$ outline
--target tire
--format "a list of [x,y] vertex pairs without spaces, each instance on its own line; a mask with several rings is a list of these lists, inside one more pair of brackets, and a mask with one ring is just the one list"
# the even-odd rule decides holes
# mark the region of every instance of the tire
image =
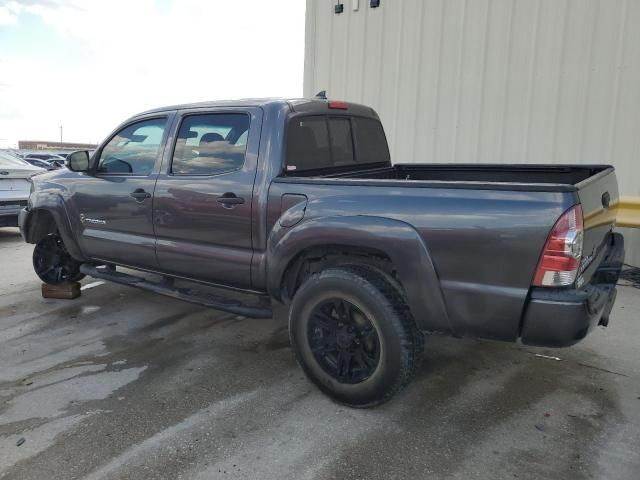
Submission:
[[424,345],[424,336],[417,328],[401,295],[382,275],[367,267],[347,266],[328,269],[309,278],[297,291],[292,302],[289,315],[290,340],[298,362],[309,379],[324,393],[339,403],[352,407],[363,408],[380,405],[390,399],[411,381],[418,366]]
[[78,270],[78,273],[71,277],[66,280],[69,282],[79,282],[85,278],[86,276],[85,274],[81,273]]
[[44,283],[55,285],[67,282],[76,282],[81,280],[86,276],[80,272],[80,267],[81,263],[74,259],[68,252],[61,238],[55,234],[50,234],[38,242],[34,248],[33,257],[33,264],[35,272]]

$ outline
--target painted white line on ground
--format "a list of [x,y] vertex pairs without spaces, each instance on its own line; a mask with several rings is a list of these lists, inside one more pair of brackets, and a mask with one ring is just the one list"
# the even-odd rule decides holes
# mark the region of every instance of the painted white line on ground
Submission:
[[104,284],[106,282],[102,281],[96,281],[85,285],[81,287],[81,290],[84,290],[96,287]]
[[554,360],[559,361],[561,361],[561,358],[554,356],[545,355],[541,354],[535,354],[536,357],[541,358]]

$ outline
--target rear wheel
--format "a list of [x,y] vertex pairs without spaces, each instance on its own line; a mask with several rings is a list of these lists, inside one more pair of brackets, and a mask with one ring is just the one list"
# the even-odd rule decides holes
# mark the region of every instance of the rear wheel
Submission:
[[417,328],[400,294],[382,275],[366,267],[347,266],[340,268],[331,268],[311,277],[297,291],[291,306],[289,321],[290,339],[298,360],[309,379],[322,391],[340,403],[355,407],[370,407],[386,402],[409,382],[414,375],[423,347],[424,338]]
[[84,274],[80,273],[80,265],[82,264],[70,256],[61,238],[55,234],[50,234],[38,242],[34,248],[33,257],[33,264],[35,272],[42,281],[48,284],[60,284],[64,282],[76,282],[84,278]]

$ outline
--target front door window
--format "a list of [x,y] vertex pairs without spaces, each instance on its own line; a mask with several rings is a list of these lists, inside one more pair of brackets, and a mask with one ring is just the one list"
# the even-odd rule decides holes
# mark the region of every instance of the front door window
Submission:
[[116,134],[106,145],[103,149],[98,164],[97,173],[102,174],[149,175],[152,171],[158,157],[166,124],[166,118],[156,118],[135,123],[126,127]]

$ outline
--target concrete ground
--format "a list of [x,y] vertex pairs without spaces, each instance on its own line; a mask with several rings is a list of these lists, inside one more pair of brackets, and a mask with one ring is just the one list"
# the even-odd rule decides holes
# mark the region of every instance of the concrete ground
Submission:
[[504,479],[640,479],[640,290],[621,286],[610,328],[594,331],[585,341],[570,349],[548,350],[495,342],[435,337],[428,339],[426,358],[415,382],[389,403],[372,411],[343,408],[323,396],[304,378],[290,350],[283,311],[270,320],[248,320],[125,287],[85,280],[82,297],[71,301],[43,299],[30,264],[32,246],[23,244],[15,229],[0,230],[0,479],[140,479],[173,478],[196,479]]

